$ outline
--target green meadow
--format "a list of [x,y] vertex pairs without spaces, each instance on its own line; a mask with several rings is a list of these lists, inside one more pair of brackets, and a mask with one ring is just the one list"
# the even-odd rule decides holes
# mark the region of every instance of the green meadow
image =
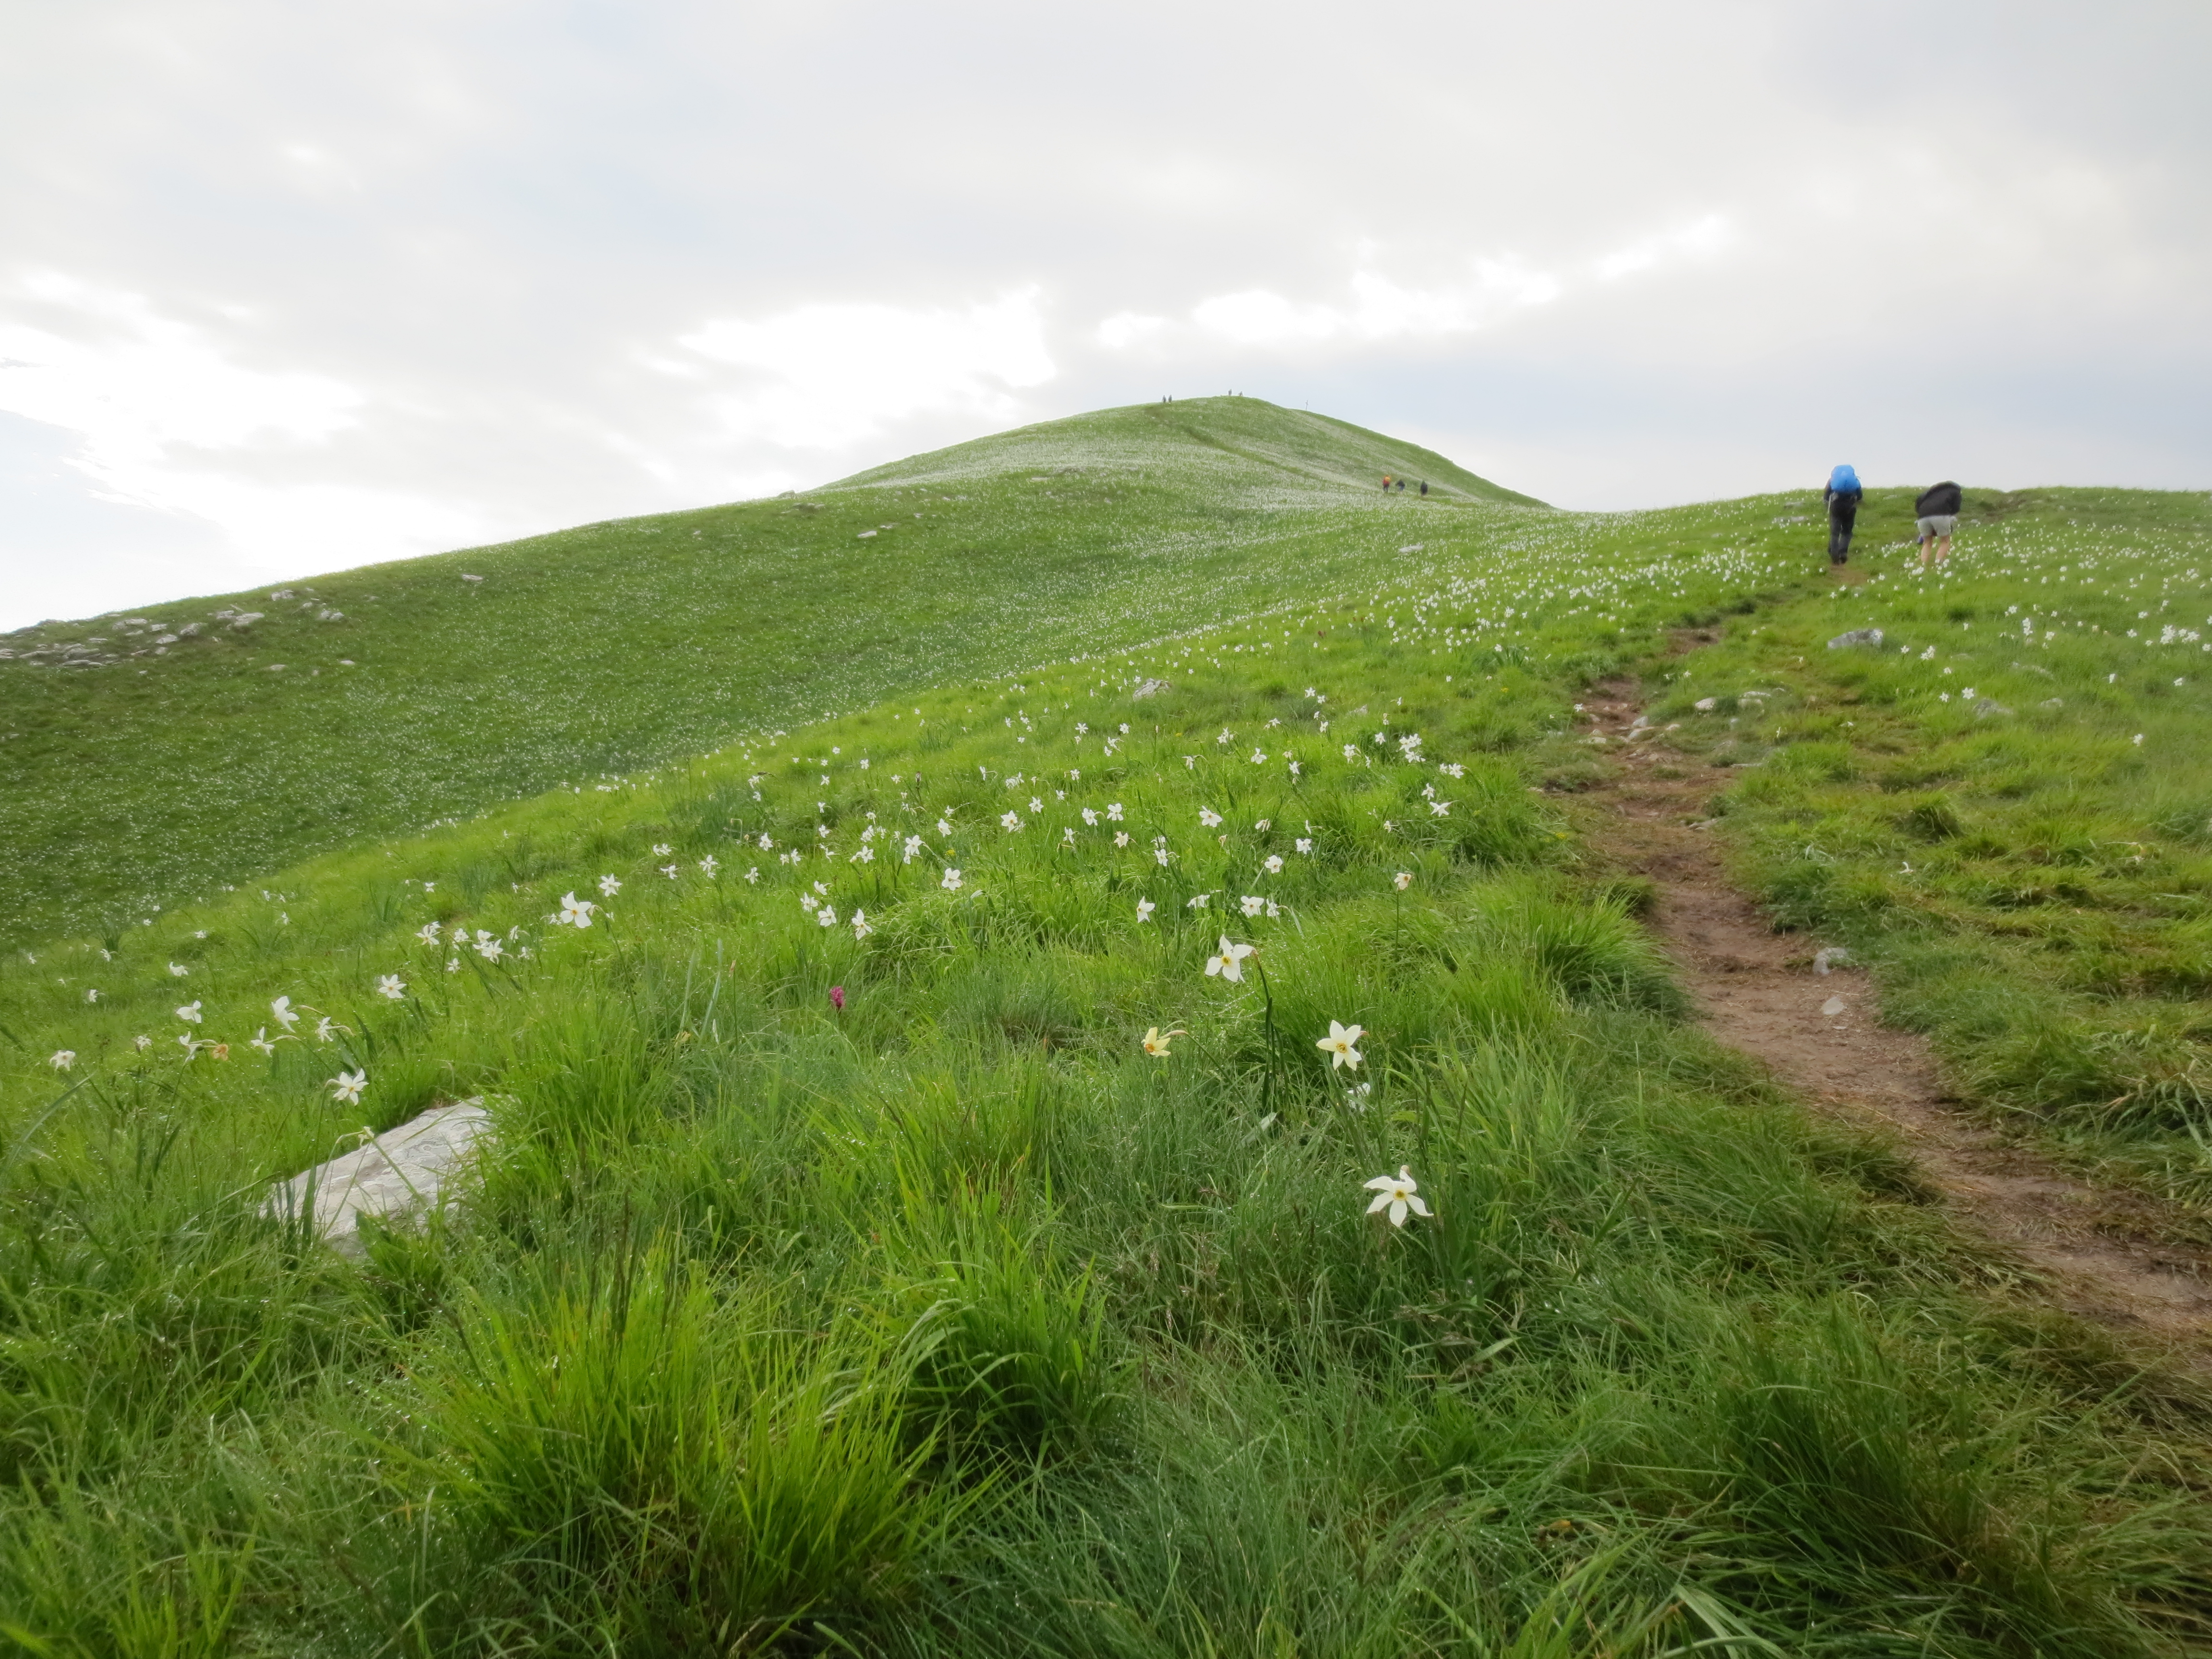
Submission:
[[[1501,546],[1534,504],[1410,445],[1253,400],[1224,398],[1103,412],[915,459],[805,495],[591,526],[520,542],[0,635],[0,940],[127,923],[356,838],[415,830],[559,787],[578,787],[927,687],[1140,641],[1360,582],[1407,542]],[[1383,472],[1425,476],[1435,493],[1378,501]]]
[[[18,945],[0,972],[0,1644],[27,1655],[1765,1656],[2169,1656],[2212,1650],[2212,1391],[2188,1361],[2052,1310],[1994,1249],[1953,1224],[1895,1146],[1814,1115],[1700,1031],[1638,915],[1649,895],[1584,854],[1581,788],[1603,763],[1574,706],[1596,680],[1637,676],[1778,921],[1873,963],[1891,1017],[1930,1031],[1972,1104],[2192,1229],[2207,988],[2191,975],[2212,840],[2198,680],[2207,616],[2204,498],[2070,491],[1972,501],[1951,571],[1918,576],[1898,493],[1871,503],[1850,586],[1832,583],[1814,494],[1612,516],[1556,512],[1338,422],[1228,399],[1104,413],[924,457],[816,492],[325,579],[252,624],[102,666],[65,668],[28,641],[118,641],[115,620],[12,637],[6,747]],[[481,1098],[493,1130],[453,1201],[342,1258],[266,1204],[270,1187],[433,1105]],[[1378,474],[1402,469],[1437,493],[1383,497]]]

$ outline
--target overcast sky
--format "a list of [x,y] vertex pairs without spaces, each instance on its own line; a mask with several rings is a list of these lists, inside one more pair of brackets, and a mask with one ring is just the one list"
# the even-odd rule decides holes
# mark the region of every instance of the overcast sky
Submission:
[[1816,483],[1846,459],[1872,483],[2211,484],[2212,6],[2187,3],[1715,3],[1176,4],[593,3],[0,1],[0,627],[236,587],[600,519],[777,492],[953,441],[1104,405],[1236,389],[1420,440],[1499,482],[1570,507],[1652,505]]

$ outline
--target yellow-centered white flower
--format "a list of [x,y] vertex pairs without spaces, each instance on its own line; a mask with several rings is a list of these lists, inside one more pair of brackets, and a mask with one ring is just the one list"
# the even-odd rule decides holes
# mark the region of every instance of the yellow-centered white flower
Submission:
[[1417,1183],[1406,1166],[1401,1166],[1397,1176],[1380,1176],[1364,1182],[1364,1187],[1376,1193],[1366,1212],[1371,1214],[1388,1210],[1389,1222],[1395,1227],[1403,1228],[1408,1212],[1427,1218],[1432,1213],[1417,1193]]
[[1356,1071],[1362,1062],[1362,1056],[1356,1045],[1364,1036],[1364,1028],[1357,1024],[1347,1027],[1332,1018],[1328,1035],[1317,1040],[1317,1048],[1332,1056],[1332,1069],[1346,1066]]
[[1220,936],[1217,952],[1207,959],[1205,972],[1209,976],[1218,975],[1232,982],[1241,981],[1243,961],[1255,953],[1256,947],[1248,944],[1234,943],[1225,936]]

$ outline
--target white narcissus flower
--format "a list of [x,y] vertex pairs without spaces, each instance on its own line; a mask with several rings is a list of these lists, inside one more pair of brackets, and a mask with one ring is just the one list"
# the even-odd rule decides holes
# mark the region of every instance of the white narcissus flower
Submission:
[[652,850],[655,857],[668,857],[672,852],[672,845],[665,843],[653,843]]
[[88,988],[85,994],[85,1000],[89,1004],[96,1004],[100,999],[101,994],[98,988]]
[[698,868],[710,879],[714,878],[719,867],[719,862],[710,854],[699,860]]
[[1223,819],[1221,815],[1206,807],[1201,807],[1199,815],[1202,825],[1210,829],[1217,827],[1222,823]]
[[1023,821],[1016,812],[1010,811],[1001,815],[1000,821],[1004,830],[1009,833],[1019,831],[1023,827]]
[[1123,805],[1118,801],[1109,804],[1106,813],[1109,821],[1120,822],[1123,820],[1124,812]]
[[76,1050],[60,1049],[50,1056],[49,1065],[58,1071],[67,1071],[73,1068],[76,1057]]
[[459,956],[450,957],[446,965],[446,971],[450,974],[460,972],[461,963]]
[[958,868],[948,867],[944,872],[940,884],[944,890],[950,891],[959,890],[963,884],[962,873]]
[[802,892],[799,899],[802,908],[811,914],[816,910],[820,902],[811,892]]
[[1248,944],[1234,943],[1225,936],[1221,936],[1216,953],[1207,960],[1205,972],[1209,976],[1218,975],[1229,981],[1241,981],[1243,960],[1255,954],[1256,947]]
[[1085,807],[1081,809],[1080,815],[1086,827],[1096,827],[1099,822],[1099,815],[1094,808]]
[[757,884],[760,878],[760,874],[757,866],[748,868],[744,879],[750,884]]
[[1310,855],[1313,849],[1313,840],[1310,837],[1300,837],[1296,839],[1294,845],[1296,853],[1305,855]]
[[377,993],[388,1000],[399,1000],[404,999],[406,988],[404,982],[398,974],[386,974],[378,977],[376,983]]
[[342,1070],[338,1076],[325,1081],[332,1091],[334,1102],[349,1104],[358,1103],[368,1080],[365,1069],[358,1069],[349,1072]]
[[1267,902],[1263,896],[1249,895],[1241,896],[1240,906],[1243,915],[1248,918],[1260,916],[1264,911]]
[[1201,892],[1187,900],[1187,908],[1194,909],[1202,909],[1207,908],[1210,902],[1210,892]]
[[299,1015],[291,1009],[291,1000],[289,995],[281,995],[272,1000],[270,1006],[272,1018],[287,1030],[298,1022]]
[[1394,884],[1398,890],[1403,891],[1408,889],[1412,884],[1413,878],[1411,872],[1400,871],[1394,877]]
[[267,1055],[273,1055],[276,1043],[266,1037],[266,1026],[258,1028],[254,1036],[249,1040],[249,1045]]
[[173,961],[167,964],[168,971],[173,976],[183,977],[188,975],[190,969],[186,965]]
[[599,889],[605,897],[611,897],[617,894],[623,884],[622,881],[611,873],[602,874],[598,883]]
[[1362,1062],[1362,1055],[1355,1046],[1364,1035],[1364,1028],[1357,1024],[1347,1027],[1332,1018],[1328,1036],[1316,1040],[1316,1047],[1332,1056],[1332,1069],[1348,1067],[1356,1071]]
[[196,1024],[203,1021],[202,1001],[195,1000],[192,1004],[178,1006],[175,1011],[176,1017],[188,1024]]
[[1137,920],[1140,924],[1149,921],[1157,907],[1153,902],[1141,897],[1137,902]]
[[1127,848],[1130,843],[1129,833],[1124,830],[1116,832],[1114,838],[1114,845],[1117,848]]
[[1366,1212],[1370,1215],[1387,1209],[1392,1226],[1403,1228],[1408,1212],[1427,1218],[1431,1213],[1417,1192],[1417,1185],[1407,1167],[1403,1165],[1396,1176],[1382,1176],[1366,1181],[1364,1187],[1377,1194]]
[[1180,1028],[1163,1033],[1158,1026],[1149,1028],[1141,1042],[1146,1055],[1158,1058],[1169,1056],[1170,1039],[1187,1034]]
[[188,1032],[179,1035],[176,1040],[184,1051],[188,1060],[195,1056],[201,1048],[207,1046],[204,1041],[195,1038]]
[[757,844],[761,850],[774,850],[775,843],[770,835],[763,833],[758,836]]
[[502,942],[495,937],[487,939],[480,939],[474,946],[480,957],[485,960],[496,962],[502,957],[504,948]]
[[660,872],[663,875],[672,881],[678,878],[679,866],[672,863],[660,867]]
[[133,1037],[133,1047],[142,1053],[151,1046],[152,1039],[148,1036],[142,1034]]
[[592,915],[598,907],[592,901],[580,901],[572,891],[563,895],[561,909],[554,919],[558,923],[585,928],[592,925]]
[[864,910],[856,908],[851,918],[850,925],[853,928],[856,941],[864,939],[872,933],[872,927],[866,921]]
[[441,931],[440,923],[434,921],[426,924],[417,931],[416,937],[424,943],[434,944],[440,941]]
[[1284,867],[1284,861],[1280,855],[1271,855],[1263,862],[1263,868],[1270,874],[1279,874]]
[[1429,809],[1433,817],[1447,817],[1453,803],[1449,801],[1438,799],[1431,801]]
[[324,1016],[319,1018],[315,1034],[318,1042],[327,1043],[334,1040],[334,1034],[338,1030],[344,1029],[337,1025],[331,1017]]
[[817,925],[825,928],[835,926],[839,919],[833,907],[824,904],[817,912]]

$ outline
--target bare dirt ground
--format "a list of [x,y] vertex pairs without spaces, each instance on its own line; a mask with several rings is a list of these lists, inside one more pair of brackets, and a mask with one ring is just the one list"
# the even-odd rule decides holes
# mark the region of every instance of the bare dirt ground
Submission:
[[2212,1260],[2154,1241],[2154,1229],[2128,1224],[2148,1201],[2082,1184],[1978,1125],[1948,1097],[1927,1039],[1879,1024],[1873,987],[1862,970],[1835,964],[1826,976],[1814,971],[1817,941],[1774,932],[1753,901],[1727,877],[1715,828],[1702,821],[1721,775],[1671,749],[1657,730],[1637,736],[1637,688],[1619,682],[1595,688],[1584,702],[1584,730],[1607,738],[1608,777],[1585,797],[1603,810],[1589,830],[1601,856],[1654,882],[1658,897],[1650,920],[1715,1036],[1765,1062],[1778,1078],[1830,1113],[1889,1127],[1960,1222],[1986,1235],[2023,1267],[2051,1300],[2083,1316],[2147,1336],[2199,1368],[2212,1370]]

